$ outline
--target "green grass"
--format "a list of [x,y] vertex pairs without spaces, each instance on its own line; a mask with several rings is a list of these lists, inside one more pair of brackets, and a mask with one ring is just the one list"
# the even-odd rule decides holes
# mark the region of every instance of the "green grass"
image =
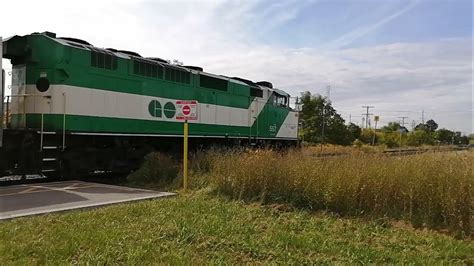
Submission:
[[173,264],[234,263],[259,262],[268,263],[304,263],[327,262],[360,263],[368,262],[383,263],[468,263],[473,264],[474,245],[471,239],[458,240],[450,236],[427,230],[415,230],[405,225],[398,225],[386,220],[365,220],[361,218],[342,218],[332,214],[293,209],[288,205],[268,205],[246,204],[213,195],[207,191],[197,191],[173,198],[117,205],[91,210],[77,211],[18,219],[0,222],[0,264],[42,264],[87,263],[94,264],[115,263],[140,264],[165,262]]

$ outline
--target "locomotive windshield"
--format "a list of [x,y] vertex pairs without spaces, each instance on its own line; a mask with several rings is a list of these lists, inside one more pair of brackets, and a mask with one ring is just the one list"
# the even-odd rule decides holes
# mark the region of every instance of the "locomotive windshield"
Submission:
[[274,92],[273,100],[273,104],[276,106],[283,107],[289,107],[289,96],[287,95],[281,95],[276,92]]

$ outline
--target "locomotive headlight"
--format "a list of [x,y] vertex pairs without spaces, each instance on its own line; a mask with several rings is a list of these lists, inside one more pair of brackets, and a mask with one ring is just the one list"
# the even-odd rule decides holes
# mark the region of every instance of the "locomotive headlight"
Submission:
[[45,92],[49,89],[50,85],[48,78],[42,77],[37,80],[36,85],[37,90],[41,92]]

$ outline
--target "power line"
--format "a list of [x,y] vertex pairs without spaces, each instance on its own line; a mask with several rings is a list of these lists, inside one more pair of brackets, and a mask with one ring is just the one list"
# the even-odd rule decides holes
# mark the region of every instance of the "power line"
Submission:
[[401,123],[400,123],[402,127],[404,127],[406,123],[405,120],[405,119],[409,117],[405,116],[401,116],[403,117],[397,117],[403,120],[402,121]]
[[405,119],[409,117],[406,116],[403,116],[398,118],[402,119],[400,130],[400,138],[399,143],[400,141],[399,147],[402,147],[402,134],[403,132],[402,127],[406,129],[404,125],[405,125]]
[[[374,115],[371,113],[369,113],[369,109],[371,108],[375,108],[375,106],[362,106],[362,108],[366,108],[366,112],[365,117],[366,115],[365,122],[365,128],[368,128],[368,125],[369,115]],[[363,113],[362,115],[364,115]]]
[[[323,101],[322,117],[322,121],[321,136],[321,154],[323,150],[324,141],[325,127],[325,105]],[[326,88],[327,90],[327,98],[328,104],[331,104],[330,97],[330,92],[331,88],[329,84]]]

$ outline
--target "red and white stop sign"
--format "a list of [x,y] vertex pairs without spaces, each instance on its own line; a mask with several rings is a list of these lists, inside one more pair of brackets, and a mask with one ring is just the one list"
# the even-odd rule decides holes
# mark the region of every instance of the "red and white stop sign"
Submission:
[[175,117],[176,120],[197,120],[198,118],[198,102],[195,100],[178,100],[177,99],[176,104],[177,113]]
[[188,115],[191,113],[191,109],[189,105],[184,105],[186,106],[183,106],[182,110],[183,114],[187,116]]

